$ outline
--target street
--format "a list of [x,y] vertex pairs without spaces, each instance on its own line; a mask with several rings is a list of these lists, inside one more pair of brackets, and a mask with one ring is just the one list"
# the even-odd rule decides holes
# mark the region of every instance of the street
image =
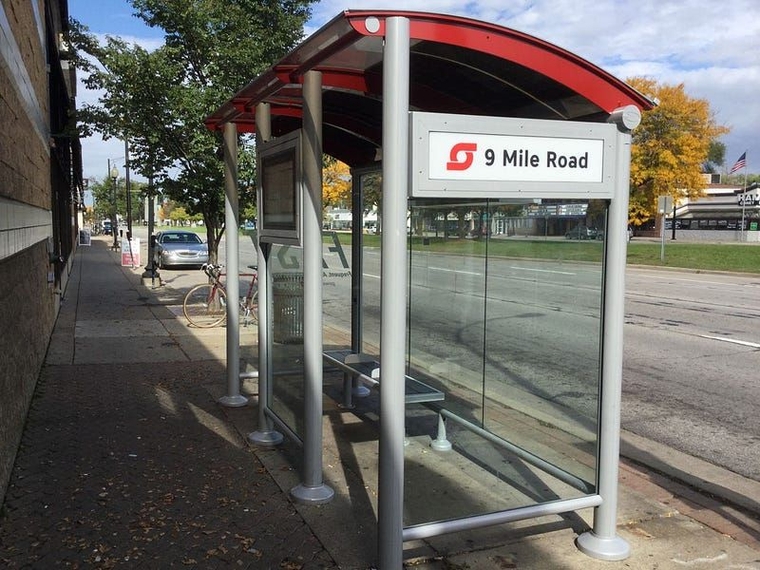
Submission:
[[760,480],[760,415],[757,410],[760,396],[760,276],[723,275],[676,271],[661,271],[628,267],[627,278],[624,374],[622,418],[623,428],[708,461],[755,480]]
[[[760,481],[760,414],[756,413],[760,396],[760,325],[760,276],[652,269],[628,266],[626,280],[626,308],[622,414],[622,428]],[[416,257],[413,266],[411,349],[462,371],[482,369],[478,348],[484,332],[504,339],[511,352],[506,359],[493,358],[486,362],[486,372],[509,380],[503,390],[528,392],[555,407],[553,413],[563,413],[582,430],[592,429],[597,400],[594,380],[597,353],[600,276],[599,267],[547,267],[545,263],[490,259],[488,269],[489,317],[476,313],[482,302],[483,268],[463,265],[467,258],[429,254],[430,258]],[[364,273],[364,343],[379,344],[379,250],[366,249]],[[324,289],[324,321],[332,326],[349,328],[350,285],[347,278],[326,278]],[[200,281],[202,274],[194,270],[164,270],[162,277],[171,287],[188,287]],[[241,271],[256,260],[251,240],[240,236]],[[329,269],[337,268],[337,255],[325,255]],[[581,370],[586,374],[566,373]]]

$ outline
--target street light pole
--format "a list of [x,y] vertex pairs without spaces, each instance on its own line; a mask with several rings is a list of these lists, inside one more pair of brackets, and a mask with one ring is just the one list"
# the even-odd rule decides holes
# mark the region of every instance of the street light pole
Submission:
[[118,248],[118,243],[116,233],[118,228],[117,211],[117,196],[116,185],[118,177],[118,170],[115,165],[111,167],[111,162],[109,158],[108,160],[109,176],[112,182],[112,191],[113,205],[111,215],[111,230],[113,238],[113,242],[112,247],[114,250]]
[[152,173],[148,177],[148,254],[148,261],[143,274],[143,279],[150,278],[152,287],[155,287],[155,279],[160,277],[154,264],[154,250],[155,246],[154,242],[155,238],[154,233],[155,217],[154,208],[155,192]]
[[130,179],[129,156],[129,147],[128,142],[125,138],[124,145],[125,143],[125,154],[124,158],[125,162],[125,176],[126,198],[127,233],[127,239],[132,240],[132,212],[131,189]]

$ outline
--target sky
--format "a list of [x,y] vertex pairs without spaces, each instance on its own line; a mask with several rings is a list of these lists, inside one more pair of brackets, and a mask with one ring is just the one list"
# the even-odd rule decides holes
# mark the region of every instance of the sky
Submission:
[[[732,131],[720,139],[726,146],[725,167],[729,170],[743,152],[747,152],[747,172],[760,173],[760,2],[755,0],[551,0],[482,0],[467,2],[448,0],[406,0],[402,9],[460,15],[497,24],[535,36],[572,52],[621,79],[636,76],[645,76],[670,85],[683,84],[688,97],[708,100],[717,123],[729,127]],[[69,0],[69,13],[96,34],[120,36],[127,41],[137,43],[148,49],[162,45],[162,31],[149,28],[132,15],[133,10],[127,0]],[[93,136],[82,140],[84,177],[103,179],[110,158],[123,173],[124,142]],[[304,30],[307,36],[346,9],[398,9],[398,2],[356,0],[347,5],[335,0],[324,0],[312,6],[312,17]],[[77,96],[78,104],[97,101],[98,94],[85,89],[80,79]]]

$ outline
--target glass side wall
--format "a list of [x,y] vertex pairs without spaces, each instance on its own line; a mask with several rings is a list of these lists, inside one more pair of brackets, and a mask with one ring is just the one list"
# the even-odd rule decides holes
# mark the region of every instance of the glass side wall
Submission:
[[380,202],[382,175],[380,171],[372,171],[361,174],[360,182],[365,214],[363,221],[362,254],[363,273],[361,278],[362,298],[362,352],[375,356],[379,356],[381,311],[380,306],[381,227],[382,220],[377,209],[371,209],[371,205],[376,205]]
[[[272,410],[303,440],[304,384],[304,347],[303,324],[304,291],[303,282],[303,249],[299,247],[273,245],[269,261],[272,277],[272,333],[273,393]],[[325,350],[350,347],[351,311],[350,234],[331,231],[323,231],[323,340]]]
[[[408,342],[408,374],[443,392],[444,400],[433,405],[407,405],[408,445],[406,449],[405,526],[462,517],[592,494],[596,478],[604,237],[607,203],[578,201],[551,202],[417,200],[410,203]],[[447,411],[446,432],[453,451],[432,453],[428,445],[437,428],[436,405]]]
[[303,248],[280,245],[272,245],[269,263],[272,280],[271,286],[272,304],[271,352],[273,379],[271,408],[302,440],[304,436],[303,428],[304,394],[304,352],[303,319],[304,294],[303,281]]

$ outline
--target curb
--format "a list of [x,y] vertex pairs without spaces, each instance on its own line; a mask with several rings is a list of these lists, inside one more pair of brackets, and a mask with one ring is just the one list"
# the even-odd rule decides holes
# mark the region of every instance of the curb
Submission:
[[627,431],[621,429],[621,456],[671,479],[682,483],[698,491],[712,496],[755,515],[760,515],[760,482],[747,478],[723,468]]

